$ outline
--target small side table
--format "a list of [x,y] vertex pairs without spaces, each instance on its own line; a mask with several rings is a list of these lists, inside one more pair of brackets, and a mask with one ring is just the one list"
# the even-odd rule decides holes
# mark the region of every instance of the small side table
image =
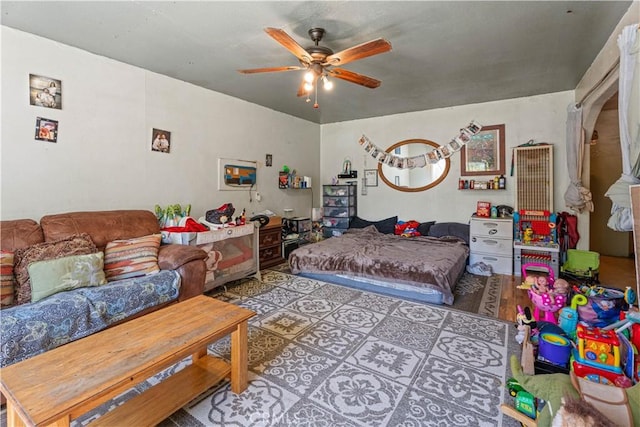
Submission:
[[282,228],[281,217],[271,217],[269,223],[263,227],[259,229],[259,270],[277,265],[285,261],[282,255]]

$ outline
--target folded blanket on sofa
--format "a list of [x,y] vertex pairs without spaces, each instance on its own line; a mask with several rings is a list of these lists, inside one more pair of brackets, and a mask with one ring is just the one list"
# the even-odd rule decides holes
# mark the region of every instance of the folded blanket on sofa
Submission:
[[102,286],[81,288],[70,291],[58,293],[34,303],[25,304],[2,310],[0,321],[0,335],[2,339],[0,350],[0,367],[7,366],[67,343],[87,336],[99,331],[116,322],[149,308],[178,298],[180,285],[180,274],[171,270],[164,270],[156,274],[113,282]]

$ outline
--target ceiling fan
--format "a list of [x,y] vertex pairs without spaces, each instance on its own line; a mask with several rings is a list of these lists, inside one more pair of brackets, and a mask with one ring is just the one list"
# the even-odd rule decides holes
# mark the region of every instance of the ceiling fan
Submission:
[[[324,28],[312,28],[307,32],[315,45],[304,48],[283,30],[275,28],[266,28],[265,32],[297,57],[300,62],[300,66],[288,66],[238,70],[241,73],[246,74],[303,70],[308,70],[298,90],[297,96],[309,96],[319,79],[323,82],[325,89],[330,89],[332,85],[328,78],[330,76],[370,88],[377,88],[382,82],[378,80],[346,69],[336,67],[367,57],[391,51],[391,45],[387,40],[380,38],[354,46],[336,53],[329,48],[319,44],[325,33]],[[317,103],[313,106],[317,108]]]

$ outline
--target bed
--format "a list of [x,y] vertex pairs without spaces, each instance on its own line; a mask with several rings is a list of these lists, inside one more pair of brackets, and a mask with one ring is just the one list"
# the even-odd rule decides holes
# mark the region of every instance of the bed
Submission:
[[291,253],[288,260],[292,273],[302,276],[422,302],[451,305],[456,283],[464,272],[469,251],[467,243],[458,237],[446,235],[440,237],[422,236],[408,238],[379,232],[373,225],[360,229],[351,229],[345,234],[301,247]]

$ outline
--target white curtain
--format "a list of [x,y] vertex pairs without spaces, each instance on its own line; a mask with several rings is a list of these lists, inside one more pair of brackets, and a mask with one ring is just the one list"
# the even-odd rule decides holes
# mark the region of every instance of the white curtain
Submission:
[[578,212],[583,212],[585,209],[592,213],[594,207],[593,205],[591,192],[583,186],[581,179],[582,177],[582,168],[584,153],[584,142],[585,132],[583,128],[582,115],[582,107],[571,103],[567,109],[566,138],[567,160],[567,164],[570,182],[564,196],[567,207]]
[[[637,41],[638,23],[624,28],[618,39],[618,45],[620,52],[619,85],[619,103],[618,107],[620,134],[620,140],[622,156],[622,175],[604,194],[612,200],[611,216],[607,225],[612,229],[618,231],[633,231],[633,222],[631,212],[631,203],[628,186],[634,184],[640,184],[639,174],[640,168],[638,153],[640,143],[637,136],[638,117],[630,117],[629,113],[634,83],[634,74],[639,51]],[[639,84],[639,79],[635,79],[635,85]],[[632,131],[636,140],[632,140]]]

